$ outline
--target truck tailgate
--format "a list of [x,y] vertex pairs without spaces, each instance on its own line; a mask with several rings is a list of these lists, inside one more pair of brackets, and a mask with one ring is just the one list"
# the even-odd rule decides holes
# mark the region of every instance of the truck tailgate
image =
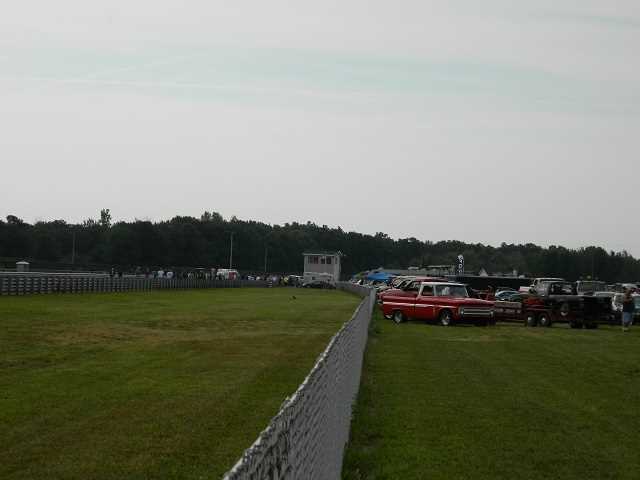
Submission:
[[494,305],[494,314],[496,319],[503,321],[519,321],[522,311],[522,302],[496,301]]

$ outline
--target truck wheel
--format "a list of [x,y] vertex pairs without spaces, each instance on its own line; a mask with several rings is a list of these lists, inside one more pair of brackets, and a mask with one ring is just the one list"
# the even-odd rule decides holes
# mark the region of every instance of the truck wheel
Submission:
[[447,310],[443,310],[438,317],[440,325],[445,326],[450,326],[453,322],[453,317],[451,311]]
[[551,327],[552,323],[550,315],[546,313],[542,313],[538,318],[538,322],[539,326],[544,327]]
[[393,312],[393,318],[392,316],[393,321],[397,324],[399,324],[405,321],[405,317],[401,310],[397,310]]
[[533,327],[537,326],[537,319],[534,313],[527,313],[525,319],[525,326],[529,327]]

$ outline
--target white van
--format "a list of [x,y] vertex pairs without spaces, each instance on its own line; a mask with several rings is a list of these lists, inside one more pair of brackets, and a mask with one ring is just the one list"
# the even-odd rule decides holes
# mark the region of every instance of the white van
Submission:
[[239,280],[240,276],[238,271],[234,269],[227,269],[219,268],[216,273],[216,277],[217,279],[226,280]]
[[313,282],[318,281],[326,283],[333,285],[335,282],[333,275],[328,273],[304,272],[302,280],[303,285]]

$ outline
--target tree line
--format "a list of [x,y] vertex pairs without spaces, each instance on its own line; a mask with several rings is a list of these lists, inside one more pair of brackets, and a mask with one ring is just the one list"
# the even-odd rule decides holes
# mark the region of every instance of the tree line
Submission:
[[454,241],[423,241],[412,237],[394,240],[382,232],[371,235],[346,231],[310,222],[275,225],[232,217],[226,221],[219,213],[206,211],[200,217],[178,216],[166,221],[154,222],[143,220],[112,222],[110,210],[104,208],[97,219],[88,219],[78,224],[69,223],[63,220],[43,221],[30,224],[13,215],[0,222],[0,257],[6,269],[15,260],[28,259],[34,266],[101,269],[114,267],[126,271],[162,268],[229,267],[231,237],[233,233],[233,267],[241,271],[264,272],[279,273],[301,273],[303,263],[302,252],[318,250],[335,250],[343,252],[343,271],[346,275],[377,267],[394,268],[421,267],[429,265],[456,264],[457,255],[465,256],[465,271],[477,273],[482,267],[490,273],[509,273],[513,271],[530,276],[561,276],[569,279],[598,278],[609,282],[640,280],[640,262],[625,251],[615,252],[593,246],[577,249],[554,246],[545,248],[532,244],[503,244],[498,247]]

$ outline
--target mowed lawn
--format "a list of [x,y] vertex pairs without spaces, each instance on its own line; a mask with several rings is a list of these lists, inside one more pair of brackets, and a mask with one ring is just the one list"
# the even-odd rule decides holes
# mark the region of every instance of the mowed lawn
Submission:
[[222,289],[108,294],[0,297],[0,479],[216,479],[229,469],[276,413],[286,396],[294,392],[340,325],[349,319],[361,299],[343,292],[278,288],[270,289]]
[[527,328],[514,324],[500,324],[495,327],[441,327],[415,323],[396,325],[377,314],[366,354],[364,373],[345,463],[344,479],[444,479],[640,479],[640,327],[624,335],[619,328],[603,327],[597,330],[572,330],[560,324],[549,329]]

